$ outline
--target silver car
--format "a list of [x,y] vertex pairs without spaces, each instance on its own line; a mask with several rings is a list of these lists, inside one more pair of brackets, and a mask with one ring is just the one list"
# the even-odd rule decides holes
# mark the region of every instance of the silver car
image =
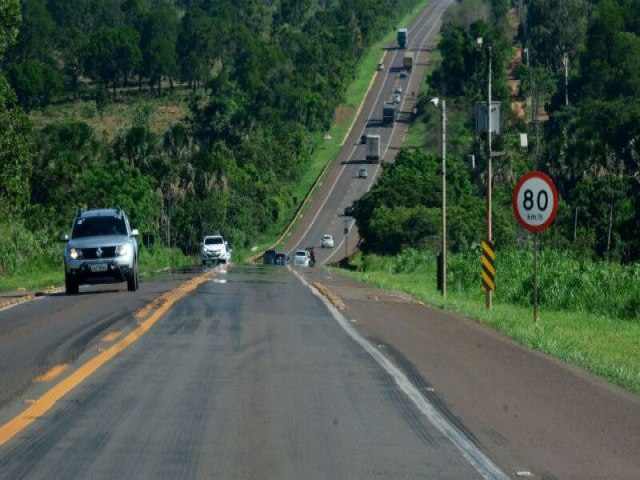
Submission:
[[137,229],[131,229],[126,215],[120,208],[79,211],[75,218],[70,235],[63,235],[60,240],[68,242],[64,252],[65,280],[65,289],[67,294],[76,294],[79,290],[79,285],[86,284],[127,282],[128,291],[136,291],[139,285],[138,266],[138,245],[135,237],[139,234]]
[[295,266],[304,267],[309,267],[310,265],[310,259],[309,252],[305,250],[297,250],[295,253],[293,261],[293,265]]

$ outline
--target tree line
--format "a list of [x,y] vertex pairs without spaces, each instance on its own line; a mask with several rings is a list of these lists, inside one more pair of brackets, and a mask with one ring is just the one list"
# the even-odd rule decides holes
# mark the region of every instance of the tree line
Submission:
[[[0,169],[0,197],[3,222],[18,223],[37,239],[51,239],[68,228],[76,207],[122,206],[141,230],[153,233],[165,244],[193,252],[204,233],[218,231],[230,237],[235,246],[245,246],[283,222],[299,200],[292,194],[314,151],[328,127],[365,48],[394,26],[397,18],[414,6],[414,0],[307,0],[253,1],[211,0],[174,2],[123,0],[91,0],[67,1],[9,0],[2,5],[2,108],[10,128],[0,129],[2,163]],[[197,90],[190,99],[188,116],[158,135],[149,128],[149,111],[142,100],[133,124],[125,126],[111,143],[97,138],[91,127],[81,122],[52,123],[41,129],[33,128],[23,110],[35,105],[20,99],[20,84],[13,89],[7,80],[29,71],[28,62],[39,62],[43,69],[61,75],[63,89],[70,97],[86,75],[108,88],[143,81],[160,88],[163,80],[181,79]]]
[[[462,218],[452,217],[449,231],[455,235],[449,248],[463,252],[484,238],[483,199],[486,193],[486,139],[475,135],[475,102],[486,99],[487,53],[476,48],[475,39],[482,35],[485,45],[492,45],[494,99],[502,102],[503,128],[501,135],[495,136],[493,147],[504,154],[494,159],[494,236],[500,248],[516,247],[528,241],[513,220],[510,196],[520,175],[530,170],[542,170],[550,175],[558,187],[561,197],[559,214],[554,227],[543,235],[545,244],[577,254],[630,262],[640,259],[640,189],[638,173],[640,165],[640,3],[626,0],[534,0],[484,2],[485,8],[476,8],[480,2],[463,0],[445,18],[439,48],[442,54],[441,64],[429,79],[430,95],[445,95],[453,118],[461,119],[457,137],[449,132],[452,172],[449,176],[449,188],[467,190],[470,184],[477,206],[461,204],[475,214]],[[434,243],[439,230],[432,220],[429,228],[409,239],[393,236],[391,242],[381,242],[377,236],[365,236],[365,244],[377,251]],[[511,111],[511,97],[505,72],[519,50],[523,58],[514,74],[520,81],[518,94],[521,100],[527,99],[526,118],[522,119]],[[369,195],[378,208],[405,205],[399,200],[406,192],[385,196],[385,175]],[[368,211],[371,201],[365,198],[361,204],[360,223],[366,233],[371,222],[384,216],[382,211]],[[436,195],[404,207],[432,209],[431,216],[436,215],[440,197]],[[438,177],[438,157],[406,152],[408,156],[416,155],[432,167],[426,169]],[[528,133],[530,147],[525,152],[519,148],[518,133]],[[413,161],[387,169],[391,179],[398,174],[397,169],[407,169]],[[436,115],[425,110],[426,96],[422,100],[422,108],[428,118]],[[475,155],[476,169],[472,168],[469,155]],[[515,19],[518,26],[517,32],[509,26]],[[455,239],[456,231],[463,232],[462,238]]]

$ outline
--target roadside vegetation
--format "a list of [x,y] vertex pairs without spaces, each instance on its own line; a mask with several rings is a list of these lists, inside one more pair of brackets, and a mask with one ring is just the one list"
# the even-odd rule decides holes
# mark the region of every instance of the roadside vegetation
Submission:
[[[590,370],[634,392],[640,393],[640,295],[637,288],[640,277],[640,187],[637,179],[640,157],[640,49],[640,9],[634,2],[574,0],[526,0],[522,2],[462,0],[445,17],[438,48],[439,64],[428,76],[406,144],[394,165],[386,166],[376,186],[354,205],[363,253],[354,258],[352,276],[384,287],[404,291],[434,306],[453,310],[492,326],[524,344]],[[476,38],[482,36],[484,46],[492,45],[493,97],[502,104],[502,134],[493,137],[493,149],[502,153],[494,161],[493,234],[497,252],[494,311],[487,312],[480,286],[480,241],[486,237],[486,137],[475,136],[475,102],[486,100],[487,50],[476,49]],[[540,235],[539,305],[541,310],[539,323],[532,323],[533,236],[519,228],[512,213],[511,195],[519,177],[530,170],[543,170],[555,181],[560,193],[560,206],[555,225]],[[444,300],[436,289],[436,255],[440,251],[441,227],[440,113],[428,101],[436,95],[447,99],[448,296]],[[519,147],[520,133],[528,134],[528,149]]]
[[[37,239],[38,249],[12,238],[7,249],[13,253],[0,259],[0,277],[11,276],[48,262],[39,259],[69,226],[77,208],[121,206],[141,232],[153,234],[159,245],[180,250],[185,255],[196,255],[204,233],[219,232],[229,239],[236,253],[248,249],[260,238],[274,238],[288,221],[315,177],[306,172],[321,170],[323,161],[313,161],[354,77],[363,54],[418,4],[419,0],[349,1],[212,2],[208,0],[181,2],[83,0],[71,3],[64,0],[6,0],[0,7],[0,124],[0,231],[15,227]],[[348,127],[353,108],[349,96],[335,138]]]

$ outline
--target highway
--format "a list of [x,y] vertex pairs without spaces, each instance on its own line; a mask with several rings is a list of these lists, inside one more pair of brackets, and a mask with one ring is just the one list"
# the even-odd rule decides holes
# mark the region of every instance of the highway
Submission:
[[[139,291],[128,292],[125,284],[80,287],[80,295],[52,294],[0,309],[0,479],[404,479],[636,479],[640,477],[640,398],[581,370],[524,347],[477,323],[419,303],[409,296],[354,282],[330,269],[248,265],[209,268],[199,266],[142,277]],[[368,189],[380,170],[371,171],[368,180],[355,178],[363,148],[356,143],[363,131],[382,135],[386,161],[391,161],[407,126],[400,121],[393,129],[379,126],[381,102],[399,80],[394,69],[402,57],[396,49],[385,52],[385,74],[378,73],[344,149],[287,242],[288,250],[318,244],[321,234],[333,233],[337,248],[317,251],[321,263],[338,260],[342,249],[343,208]],[[409,33],[413,48],[433,38],[444,8],[452,1],[432,1]],[[419,68],[424,68],[423,50],[405,91],[417,90]],[[404,112],[411,108],[405,95]]]
[[[409,27],[409,41],[406,50],[398,48],[395,41],[385,49],[383,58],[384,70],[376,73],[359,113],[339,155],[333,163],[322,184],[313,198],[306,213],[293,228],[289,237],[285,239],[283,250],[291,257],[296,249],[314,247],[317,263],[336,262],[355,249],[359,238],[354,219],[344,216],[344,209],[368,191],[379,175],[382,163],[393,162],[408,127],[407,119],[413,109],[428,57],[426,45],[433,45],[440,26],[443,13],[453,2],[449,0],[436,0],[431,2]],[[392,99],[395,88],[398,84],[403,90],[398,121],[393,125],[382,125],[383,102]],[[381,152],[382,160],[380,164],[365,163],[366,146],[360,142],[361,134],[378,134],[381,138]],[[415,65],[406,79],[400,78],[399,73],[402,69],[403,55],[405,51],[415,52]],[[320,249],[320,240],[323,234],[332,234],[335,244],[333,249]],[[358,168],[366,165],[369,175],[367,179],[358,178]],[[348,234],[343,234],[346,226]]]
[[[153,329],[66,395],[52,410],[0,448],[0,477],[9,479],[218,478],[230,479],[371,478],[423,478],[428,471],[441,478],[461,479],[482,478],[444,434],[429,422],[400,390],[391,375],[382,368],[341,327],[320,299],[287,270],[261,267],[237,267],[214,275],[171,309]],[[65,310],[70,319],[94,318],[97,325],[105,325],[93,308],[107,309],[105,303],[122,303],[111,311],[132,309],[146,294],[117,293],[97,291],[85,294],[76,305],[68,305],[66,296],[52,297],[0,313],[0,323],[4,324],[9,314],[41,320],[41,327]],[[111,322],[95,339],[106,333],[135,327]],[[20,399],[42,394],[40,384],[19,393]],[[78,365],[100,350],[95,345],[78,357]],[[44,308],[55,311],[45,320]]]

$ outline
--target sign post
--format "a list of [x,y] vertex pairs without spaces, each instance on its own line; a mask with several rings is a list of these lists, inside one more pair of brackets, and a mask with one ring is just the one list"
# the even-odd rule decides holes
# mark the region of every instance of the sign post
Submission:
[[537,321],[538,313],[537,285],[538,249],[539,240],[537,234],[547,229],[556,218],[559,199],[557,190],[551,178],[542,172],[534,171],[526,174],[519,180],[512,197],[512,205],[516,219],[521,226],[534,234],[533,306],[534,323]]

